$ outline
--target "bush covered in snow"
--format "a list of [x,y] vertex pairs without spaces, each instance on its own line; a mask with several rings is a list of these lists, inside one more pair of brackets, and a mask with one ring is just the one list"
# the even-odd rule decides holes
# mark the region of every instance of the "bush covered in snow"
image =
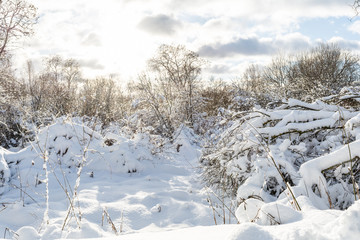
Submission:
[[45,169],[56,174],[62,174],[66,173],[66,169],[77,172],[82,166],[88,174],[93,175],[100,171],[105,171],[112,174],[127,173],[134,173],[142,169],[141,160],[147,159],[151,156],[155,157],[149,137],[142,134],[136,134],[132,140],[109,132],[103,135],[88,126],[71,121],[64,118],[58,118],[55,123],[41,129],[36,136],[35,140],[29,143],[27,147],[16,153],[11,152],[2,148],[0,155],[0,186],[3,191],[8,188],[9,184],[16,184],[17,180],[28,186],[36,187],[40,183],[47,181]]
[[207,184],[236,196],[240,203],[253,202],[259,209],[263,202],[268,203],[284,197],[285,192],[290,202],[295,204],[290,194],[289,190],[295,191],[295,196],[306,195],[314,199],[319,199],[330,208],[347,209],[358,197],[358,185],[360,178],[360,171],[357,141],[360,136],[360,124],[359,112],[353,109],[327,104],[321,101],[317,101],[311,104],[296,100],[290,99],[274,109],[265,109],[259,108],[247,113],[235,113],[227,122],[230,126],[210,142],[204,151],[201,160],[204,172],[203,177]]

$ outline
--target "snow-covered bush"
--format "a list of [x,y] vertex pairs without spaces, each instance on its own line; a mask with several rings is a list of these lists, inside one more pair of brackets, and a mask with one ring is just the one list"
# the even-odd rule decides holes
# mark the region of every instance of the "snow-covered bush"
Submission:
[[322,100],[330,104],[340,105],[341,106],[358,110],[360,109],[360,86],[356,85],[352,86],[349,86],[342,88],[338,94],[333,95],[322,98]]
[[[68,172],[77,172],[80,167],[84,168],[83,172],[87,175],[93,176],[102,171],[108,172],[111,174],[122,174],[135,173],[143,168],[141,160],[150,160],[150,156],[156,158],[153,151],[149,138],[143,134],[136,134],[133,139],[124,138],[119,135],[109,132],[103,135],[93,129],[82,124],[71,121],[64,118],[59,118],[52,124],[41,129],[35,137],[36,140],[29,143],[27,147],[16,153],[11,152],[4,149],[0,151],[0,186],[2,190],[6,189],[9,181],[15,185],[19,180],[22,185],[35,187],[40,184],[47,181],[44,169],[45,165],[49,172],[53,172],[59,176]],[[9,168],[11,172],[11,178],[9,172]]]
[[[321,101],[317,101],[311,104],[296,100],[290,99],[274,109],[266,109],[258,108],[248,113],[234,113],[227,123],[231,126],[216,135],[204,150],[201,162],[204,171],[203,176],[207,184],[220,190],[226,190],[229,194],[236,195],[240,204],[250,198],[254,198],[262,202],[271,202],[284,197],[284,192],[289,198],[289,202],[295,203],[293,198],[300,195],[306,195],[314,199],[321,199],[331,208],[346,209],[357,197],[357,184],[360,179],[357,140],[360,136],[359,119],[359,112],[354,110],[327,104]],[[294,197],[290,197],[293,191],[295,192]]]

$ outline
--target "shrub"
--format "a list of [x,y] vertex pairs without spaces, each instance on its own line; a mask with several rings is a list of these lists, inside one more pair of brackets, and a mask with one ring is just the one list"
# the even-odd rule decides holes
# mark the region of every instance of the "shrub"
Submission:
[[[310,104],[292,99],[273,110],[258,109],[246,114],[235,114],[227,121],[230,126],[212,136],[214,136],[204,149],[201,161],[203,168],[203,178],[207,184],[221,191],[226,190],[230,196],[237,196],[239,202],[256,195],[266,202],[270,202],[279,197],[288,186],[302,186],[301,194],[315,195],[330,203],[330,207],[335,207],[341,209],[347,208],[354,200],[356,194],[353,190],[354,180],[358,185],[360,177],[360,162],[357,157],[357,150],[352,155],[352,159],[341,153],[343,157],[336,161],[328,162],[329,166],[324,169],[319,169],[312,172],[307,170],[299,171],[299,169],[309,161],[328,153],[334,154],[341,147],[355,140],[358,136],[358,112],[325,103],[320,101]],[[325,179],[321,183],[316,174]],[[318,162],[324,160],[319,158]]]

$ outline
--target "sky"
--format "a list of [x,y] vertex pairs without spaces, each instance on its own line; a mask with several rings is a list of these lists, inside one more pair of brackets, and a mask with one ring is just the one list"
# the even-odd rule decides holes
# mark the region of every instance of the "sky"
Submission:
[[135,80],[140,72],[146,70],[146,61],[154,55],[161,44],[181,44],[209,61],[203,72],[203,78],[214,78],[231,79],[239,77],[249,64],[267,64],[275,55],[306,50],[322,42],[337,43],[342,47],[355,52],[360,51],[360,19],[351,7],[354,0],[185,0],[37,0],[30,1],[38,8],[39,20],[35,28],[35,34],[30,38],[24,39],[23,45],[14,52],[18,70],[22,69],[26,60],[30,59],[39,66],[42,58],[53,55],[59,55],[65,58],[73,58],[80,61],[84,78],[93,78],[97,76],[115,76],[122,81]]

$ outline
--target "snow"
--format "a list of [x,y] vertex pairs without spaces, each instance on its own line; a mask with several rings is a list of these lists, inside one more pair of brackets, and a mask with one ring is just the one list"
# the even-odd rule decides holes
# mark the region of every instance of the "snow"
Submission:
[[257,217],[264,202],[254,198],[250,198],[246,200],[245,200],[240,204],[235,213],[237,218],[240,223],[247,222],[253,222],[256,218]]
[[323,102],[319,100],[313,103],[308,103],[295,99],[289,99],[287,102],[290,108],[291,107],[298,107],[315,110],[321,110],[334,111],[338,111],[339,109],[343,109],[335,105],[330,105]]
[[321,173],[323,169],[324,170],[337,165],[340,165],[346,162],[349,162],[352,158],[360,156],[360,140],[355,140],[357,141],[352,142],[329,154],[316,158],[305,163],[301,166],[299,171],[303,178],[304,183],[305,187],[309,187],[315,184],[319,187],[321,193],[320,194],[324,199],[327,194],[326,185],[326,181],[324,177]]
[[[358,222],[360,219],[360,202],[358,201],[346,211],[342,212],[337,210],[330,210],[322,211],[313,209],[305,212],[300,220],[285,224],[269,226],[263,226],[250,222],[239,224],[234,224],[211,226],[200,226],[177,229],[164,229],[160,231],[152,231],[140,232],[122,235],[120,239],[131,240],[138,240],[142,239],[155,240],[172,239],[176,240],[191,239],[197,239],[216,240],[220,239],[229,240],[240,240],[244,239],[257,240],[287,239],[292,240],[306,239],[322,240],[326,239],[331,240],[335,240],[346,239],[355,240],[359,239],[360,233],[360,228]],[[100,239],[114,239],[110,237]],[[285,218],[287,215],[281,215]]]
[[[59,118],[54,123],[39,130],[34,141],[21,150],[6,150],[0,147],[0,190],[2,207],[0,211],[0,229],[4,231],[4,238],[23,239],[163,239],[231,239],[360,239],[360,200],[355,201],[347,183],[342,180],[342,174],[348,174],[347,167],[335,168],[350,161],[349,148],[351,153],[351,158],[360,157],[360,113],[317,102],[312,104],[290,99],[286,105],[274,110],[259,109],[234,121],[223,131],[214,131],[215,145],[226,148],[207,156],[219,158],[227,176],[244,177],[244,181],[235,190],[237,198],[219,200],[215,192],[204,186],[199,160],[203,157],[201,140],[190,127],[180,126],[175,132],[173,141],[160,141],[158,137],[145,132],[129,136],[119,132],[101,132],[75,120]],[[343,128],[317,138],[309,134],[310,140],[288,132],[295,130],[301,132],[337,127],[342,122]],[[333,166],[339,184],[332,184],[326,180],[323,171]],[[235,217],[226,209],[226,224],[222,224],[221,204],[234,203],[233,209]],[[273,158],[280,170],[292,180],[292,187],[287,187],[269,157]],[[268,142],[267,146],[261,145],[261,136],[269,137],[287,133],[287,135]],[[330,205],[336,200],[350,203],[342,210],[336,209]],[[344,130],[352,140],[347,145],[340,136]],[[302,211],[296,209],[290,190],[296,198]],[[231,162],[229,153],[235,156]],[[315,184],[319,192],[312,190]]]
[[[168,153],[161,155],[152,154],[152,145],[148,136],[138,134],[132,139],[125,138],[115,134],[106,134],[104,138],[98,133],[85,126],[65,121],[59,121],[39,131],[38,139],[26,148],[18,152],[12,152],[2,149],[1,154],[4,164],[4,170],[9,165],[12,172],[12,180],[9,181],[10,169],[8,176],[4,179],[7,189],[1,200],[6,203],[0,215],[0,225],[1,229],[10,228],[26,239],[34,239],[34,228],[42,239],[67,238],[86,238],[114,236],[111,224],[106,220],[101,221],[105,209],[117,229],[118,234],[127,234],[142,230],[151,231],[167,228],[171,229],[205,225],[212,225],[213,221],[206,194],[202,190],[197,163],[201,151],[192,137],[192,131],[187,128],[180,129],[177,137],[173,144],[166,146]],[[78,193],[74,198],[75,212],[71,211],[72,217],[62,230],[72,193],[67,196],[66,192],[72,192],[77,183],[79,184]],[[49,184],[49,226],[44,222],[42,218],[46,209],[45,195],[46,191],[45,184]],[[86,159],[81,175],[81,181],[79,181],[77,167],[83,160],[84,155]],[[45,178],[44,155],[48,158],[47,168],[48,172],[48,179]],[[104,143],[109,139],[114,139],[113,145],[108,146]],[[81,216],[81,224],[79,229],[76,222]],[[11,220],[6,216],[15,216]],[[20,194],[19,188],[24,189]]]

